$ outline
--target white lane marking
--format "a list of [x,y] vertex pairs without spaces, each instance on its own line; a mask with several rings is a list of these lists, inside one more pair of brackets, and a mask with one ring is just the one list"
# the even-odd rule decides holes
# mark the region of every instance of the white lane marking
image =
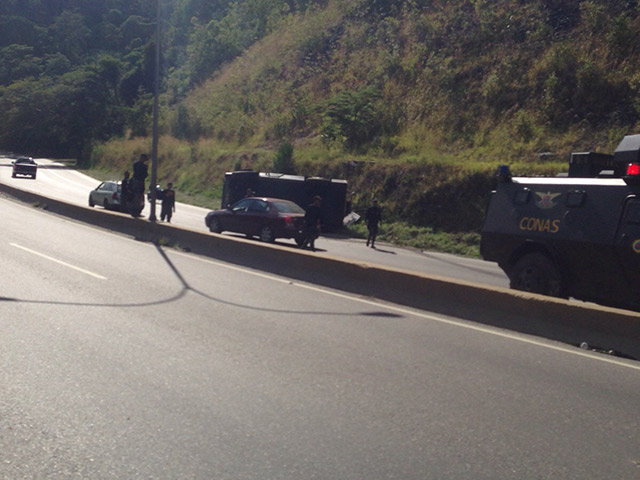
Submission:
[[98,279],[103,280],[107,280],[107,277],[100,275],[76,266],[57,259],[44,254],[14,243],[10,243],[10,245],[37,256],[44,258],[53,262],[80,272]]
[[383,308],[392,311],[466,329],[520,342],[547,349],[561,352],[619,366],[625,367],[630,369],[640,371],[640,366],[616,359],[581,350],[575,347],[571,348],[553,344],[489,327],[485,327],[462,321],[446,318],[435,314],[422,312],[356,296],[318,287],[240,267],[235,266],[172,250],[175,254],[189,258],[194,258],[199,261],[274,281],[291,285],[332,296],[356,302]]

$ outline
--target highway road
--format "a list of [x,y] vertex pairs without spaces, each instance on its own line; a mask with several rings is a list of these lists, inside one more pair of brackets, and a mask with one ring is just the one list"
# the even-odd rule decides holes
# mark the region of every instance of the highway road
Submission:
[[3,222],[0,256],[4,276],[0,297],[0,479],[219,479],[346,480],[515,479],[640,479],[640,367],[637,362],[614,358],[470,322],[342,293],[134,240],[64,219],[23,204],[0,198]]
[[[366,248],[364,240],[352,239],[340,239],[323,236],[316,243],[318,256],[327,255],[429,274],[443,276],[488,285],[508,288],[508,279],[495,263],[485,262],[481,260],[436,252],[421,251],[396,247],[379,243],[377,249]],[[80,205],[88,205],[88,193],[98,185],[98,181],[75,170],[47,159],[36,159],[40,166],[36,181],[25,178],[11,179],[11,159],[0,156],[0,181],[22,189],[36,192],[49,197]],[[203,218],[209,210],[178,202],[172,221],[174,225],[203,231],[207,231]],[[295,248],[293,241],[283,240],[277,243]],[[149,209],[148,202],[144,214],[148,219]],[[156,214],[159,219],[160,210],[158,206]],[[177,192],[178,200],[181,193]]]

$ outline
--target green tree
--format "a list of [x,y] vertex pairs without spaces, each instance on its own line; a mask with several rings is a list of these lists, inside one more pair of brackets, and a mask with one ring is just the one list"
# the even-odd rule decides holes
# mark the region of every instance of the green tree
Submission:
[[74,63],[78,63],[86,53],[88,41],[91,35],[91,31],[84,23],[84,18],[82,15],[65,11],[55,19],[53,24],[49,29],[49,34],[56,50],[63,54]]
[[293,158],[294,148],[291,143],[283,143],[279,148],[274,159],[273,166],[274,173],[275,172],[287,174],[296,174],[296,168],[295,163]]
[[366,87],[353,92],[343,92],[328,101],[324,116],[324,124],[323,131],[324,135],[333,140],[338,140],[344,143],[345,147],[350,150],[358,150],[367,143],[372,141],[382,132],[381,113],[377,103],[381,96],[379,90],[373,87]]

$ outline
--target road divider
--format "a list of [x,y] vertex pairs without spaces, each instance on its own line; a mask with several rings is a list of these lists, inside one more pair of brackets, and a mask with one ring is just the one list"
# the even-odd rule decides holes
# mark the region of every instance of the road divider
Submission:
[[292,247],[268,244],[232,236],[212,234],[162,223],[154,223],[142,218],[136,219],[121,213],[75,205],[16,188],[0,182],[0,193],[56,214],[112,231],[116,231],[140,240],[173,247],[227,262],[351,293],[510,330],[551,339],[578,346],[582,345],[609,354],[640,359],[640,314],[638,313],[471,283],[438,276],[387,267],[309,252]]

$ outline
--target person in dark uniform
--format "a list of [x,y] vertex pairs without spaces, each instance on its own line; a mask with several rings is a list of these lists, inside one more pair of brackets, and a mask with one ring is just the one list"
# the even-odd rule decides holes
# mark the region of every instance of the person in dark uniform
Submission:
[[130,174],[129,170],[124,172],[124,177],[121,182],[120,203],[120,208],[122,212],[128,212],[128,204],[131,198]]
[[304,220],[304,236],[305,238],[301,247],[302,248],[310,247],[312,251],[315,251],[315,240],[319,235],[319,226],[322,214],[321,211],[321,197],[316,195],[313,199],[313,201],[306,209]]
[[148,161],[148,156],[145,154],[141,154],[138,160],[133,163],[133,182],[142,182],[142,191],[144,191],[144,183],[148,175],[148,167],[146,162]]
[[131,193],[131,201],[129,205],[129,210],[132,215],[139,216],[144,206],[144,199],[145,181],[148,175],[148,169],[147,162],[149,157],[145,154],[141,154],[138,160],[133,163],[133,173],[132,178],[129,184]]
[[378,225],[381,220],[382,210],[378,203],[376,199],[374,199],[371,206],[367,210],[365,216],[365,221],[369,233],[366,245],[375,248],[375,243],[376,237],[378,233]]
[[162,191],[162,195],[161,220],[163,221],[165,220],[170,223],[171,221],[172,214],[175,210],[175,192],[172,188],[172,184],[170,181],[167,185],[167,188]]

